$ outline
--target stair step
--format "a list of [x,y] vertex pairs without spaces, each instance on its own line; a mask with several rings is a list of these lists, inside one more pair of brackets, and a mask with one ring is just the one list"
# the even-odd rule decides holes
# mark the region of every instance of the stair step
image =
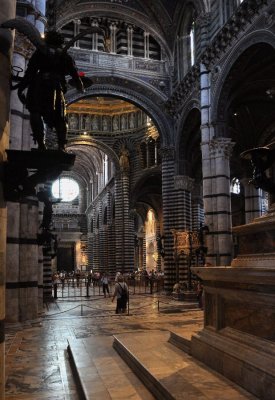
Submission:
[[170,334],[169,343],[177,347],[188,354],[192,353],[191,352],[191,338],[189,337],[190,338],[185,337],[180,334],[175,332],[171,332]]
[[[256,399],[255,397],[194,359],[189,355],[179,349],[169,342],[170,332],[166,331],[147,331],[149,332],[122,334],[114,336],[114,341],[113,345],[116,350],[133,371],[158,400],[180,400],[184,399],[193,400],[204,400],[214,399],[233,400]],[[185,346],[189,340],[185,340]]]
[[113,341],[113,336],[93,336],[93,337],[82,339],[72,339],[68,340],[68,352],[70,356],[71,363],[75,371],[74,376],[77,377],[80,395],[80,398],[84,400],[115,400],[119,399],[144,400],[154,400],[154,397],[126,364],[112,347]]

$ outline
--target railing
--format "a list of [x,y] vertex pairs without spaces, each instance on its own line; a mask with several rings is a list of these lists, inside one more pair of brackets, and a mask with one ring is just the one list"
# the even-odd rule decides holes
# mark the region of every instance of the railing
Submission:
[[138,57],[129,57],[124,55],[107,53],[98,51],[94,51],[86,49],[75,48],[71,48],[68,52],[72,55],[78,66],[82,66],[86,69],[90,67],[94,72],[96,69],[105,71],[108,70],[113,70],[124,71],[128,73],[136,73],[148,76],[152,76],[155,78],[156,76],[167,77],[168,73],[167,61],[160,60],[146,59]]
[[79,317],[100,316],[104,317],[109,316],[128,316],[136,314],[144,314],[146,308],[151,308],[150,312],[165,312],[163,313],[172,312],[187,312],[191,310],[194,311],[200,311],[199,307],[194,302],[192,306],[186,303],[175,301],[172,298],[169,302],[169,298],[159,298],[147,304],[142,303],[140,306],[132,306],[131,299],[131,293],[129,296],[127,307],[127,312],[120,314],[115,314],[115,303],[112,308],[107,308],[91,305],[99,302],[103,300],[102,297],[94,298],[89,300],[89,304],[82,303],[75,306],[62,311],[52,313],[44,315],[43,318],[50,318],[59,317],[63,315],[66,317],[66,314],[70,314],[71,317],[75,310],[77,314],[73,314],[74,317],[80,316]]
[[[93,281],[86,277],[84,278],[70,277],[59,279],[59,281],[53,284],[53,297],[56,299],[60,298],[83,297],[99,296],[103,295],[103,291],[102,286],[100,281],[95,280]],[[161,293],[164,289],[164,280],[162,276],[156,279],[151,279],[144,277],[136,279],[128,277],[124,279],[128,286],[130,294],[148,294]],[[114,288],[115,282],[111,282],[109,285],[110,294],[114,293]]]

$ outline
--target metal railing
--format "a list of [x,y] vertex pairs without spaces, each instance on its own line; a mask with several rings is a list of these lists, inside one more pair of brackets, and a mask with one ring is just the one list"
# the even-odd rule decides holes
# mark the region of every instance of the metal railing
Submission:
[[[103,296],[103,289],[100,281],[92,281],[88,278],[84,278],[68,277],[70,278],[59,279],[57,283],[53,283],[53,296],[55,299],[62,298],[72,298],[80,297]],[[134,279],[129,277],[124,279],[127,284],[129,289],[129,294],[148,294],[161,293],[164,289],[164,282],[163,278],[152,279],[144,278],[138,279]],[[115,282],[111,281],[109,285],[110,294],[114,293],[114,288]]]

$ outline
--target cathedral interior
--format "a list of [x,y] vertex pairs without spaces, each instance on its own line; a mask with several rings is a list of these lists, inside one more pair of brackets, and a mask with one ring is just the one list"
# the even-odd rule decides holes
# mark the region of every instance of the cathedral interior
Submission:
[[[275,54],[275,0],[0,0],[0,336],[0,399],[5,398],[7,363],[5,359],[5,325],[27,323],[40,317],[47,304],[55,301],[52,278],[54,274],[107,274],[113,281],[118,271],[126,277],[141,274],[160,276],[162,294],[183,304],[196,298],[196,284],[203,284],[203,315],[201,327],[188,338],[188,355],[248,392],[247,397],[219,397],[220,399],[255,398],[268,400],[275,399]],[[21,100],[16,87],[24,75],[37,44],[31,37],[35,29],[42,41],[46,32],[56,31],[62,34],[65,45],[69,43],[68,54],[73,59],[84,88],[78,91],[72,75],[66,75],[65,103],[66,141],[65,151],[60,151],[56,130],[43,121],[46,150],[38,149],[32,123],[32,113]],[[142,377],[156,399],[211,399],[215,397],[187,397],[157,390],[155,381]],[[69,348],[77,367],[76,355],[80,348],[73,342]],[[136,369],[131,356],[122,356],[131,367]],[[116,337],[114,347],[121,354],[121,341]],[[131,354],[131,340],[124,337],[124,344]],[[5,23],[16,18],[21,21],[13,26]],[[83,398],[90,399],[88,390]],[[44,98],[42,89],[37,96]],[[79,397],[55,397],[65,399]]]

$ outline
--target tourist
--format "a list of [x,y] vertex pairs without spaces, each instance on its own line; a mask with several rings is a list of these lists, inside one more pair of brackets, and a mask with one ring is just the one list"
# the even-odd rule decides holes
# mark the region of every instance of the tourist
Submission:
[[127,285],[124,281],[123,275],[119,274],[117,278],[117,281],[115,285],[115,289],[114,294],[112,298],[112,302],[114,301],[115,297],[117,297],[117,301],[116,314],[125,313],[128,301],[129,294]]
[[110,297],[109,286],[109,280],[108,276],[104,271],[101,279],[101,281],[103,288],[104,297],[106,298],[106,294],[107,292],[109,297]]

